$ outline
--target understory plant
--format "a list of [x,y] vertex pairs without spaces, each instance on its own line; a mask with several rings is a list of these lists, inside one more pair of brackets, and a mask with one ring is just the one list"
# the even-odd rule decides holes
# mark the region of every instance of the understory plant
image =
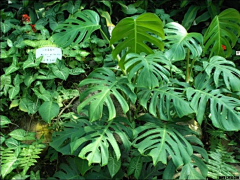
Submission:
[[[110,1],[97,2],[103,6],[99,8],[77,0],[63,3],[59,2],[46,3],[43,7],[38,3],[33,6],[39,6],[39,10],[32,14],[31,18],[34,22],[24,19],[24,23],[12,19],[16,15],[2,11],[4,32],[1,57],[5,66],[1,78],[1,96],[5,107],[16,108],[52,125],[53,133],[48,154],[52,162],[59,156],[63,158],[50,179],[205,179],[209,177],[215,178],[219,176],[235,176],[237,171],[228,163],[237,163],[233,154],[228,152],[221,143],[214,146],[207,147],[205,143],[206,131],[211,127],[214,131],[235,132],[240,130],[240,71],[233,60],[236,52],[234,48],[239,40],[240,30],[240,13],[235,9],[229,8],[211,16],[211,20],[206,28],[196,32],[188,31],[194,22],[191,18],[188,22],[187,17],[193,16],[196,6],[192,6],[181,24],[173,20],[163,10],[157,9],[153,12],[147,12],[141,0],[127,6],[122,2],[111,2],[118,4],[127,16],[120,19],[112,16],[112,6]],[[17,129],[7,135],[1,143],[2,158],[5,165],[5,171],[0,173],[2,178],[13,177],[20,173],[22,178],[29,177],[29,169],[34,163],[40,151],[34,147],[43,148],[38,141],[27,145],[19,141],[32,140],[26,131]],[[42,58],[35,58],[35,50],[45,46],[62,48],[63,58],[51,64],[41,64]],[[35,155],[30,154],[31,159],[25,168],[21,165],[27,160],[23,156],[26,149]],[[76,99],[80,99],[75,112],[68,108]],[[24,138],[17,139],[13,132],[24,133]],[[18,143],[17,147],[10,145],[9,140]],[[6,169],[9,163],[13,164],[14,169]],[[31,171],[33,179],[40,175]],[[11,124],[5,115],[6,124]],[[196,126],[204,131],[196,131]],[[197,21],[204,21],[202,16]],[[197,125],[192,128],[192,122]],[[215,170],[221,168],[221,173]],[[12,35],[7,34],[12,31]],[[213,139],[209,140],[214,143]]]
[[[89,10],[84,10],[76,13],[57,28],[60,31],[53,35],[54,42],[63,47],[72,44],[76,45],[90,36],[94,31],[99,30],[108,41],[112,51],[113,61],[117,61],[117,66],[109,67],[100,67],[91,72],[86,79],[80,81],[79,86],[89,87],[79,95],[80,103],[78,110],[82,115],[72,121],[64,122],[62,131],[54,133],[53,140],[50,144],[53,148],[65,155],[74,155],[88,163],[87,169],[88,173],[80,173],[83,178],[92,177],[98,172],[99,178],[114,179],[130,178],[141,179],[157,178],[170,179],[205,179],[208,175],[208,169],[212,167],[206,164],[208,160],[208,155],[198,134],[182,123],[191,120],[195,120],[200,124],[209,123],[216,128],[226,131],[238,131],[240,127],[239,97],[240,87],[240,72],[232,61],[227,59],[231,54],[240,34],[240,13],[234,9],[227,9],[214,17],[204,34],[193,32],[189,32],[180,24],[176,22],[170,22],[164,25],[159,17],[152,13],[144,13],[138,16],[128,17],[121,20],[113,30],[109,41],[99,25],[99,17],[96,12]],[[209,156],[213,159],[214,153],[210,152]],[[80,171],[74,171],[78,176]],[[185,64],[185,68],[182,68],[181,64]],[[226,51],[222,48],[224,44]]]

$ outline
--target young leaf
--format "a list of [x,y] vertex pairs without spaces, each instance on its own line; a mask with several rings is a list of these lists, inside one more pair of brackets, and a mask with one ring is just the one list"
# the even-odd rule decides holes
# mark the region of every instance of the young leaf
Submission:
[[45,102],[41,105],[39,109],[39,113],[42,118],[45,122],[50,123],[53,118],[58,115],[59,111],[59,109],[60,109],[58,104],[54,102],[50,101],[46,101],[48,102]]
[[120,42],[112,52],[113,58],[116,58],[117,54],[118,54],[123,50],[127,48],[129,49],[127,53],[135,53],[140,54],[138,53],[145,52],[146,54],[150,54],[153,53],[152,49],[147,45],[146,45],[145,41],[148,42],[152,43],[158,47],[159,49],[163,50],[164,47],[163,42],[156,38],[150,35],[149,33],[152,33],[159,36],[162,39],[164,39],[163,25],[161,20],[154,14],[150,13],[146,13],[141,15],[136,18],[130,17],[128,17],[120,21],[113,30],[112,32],[112,36],[110,41],[110,45],[112,45],[120,40],[123,40],[123,42]]
[[[217,55],[224,57],[228,57],[231,55],[232,51],[232,47],[234,47],[237,41],[240,34],[240,24],[239,26],[240,19],[240,15],[238,11],[232,8],[230,8],[225,10],[215,17],[212,21],[210,25],[204,35],[204,45],[205,45],[204,49],[204,53],[208,51],[209,48],[211,51],[210,56]],[[226,45],[226,56],[222,46],[222,45]]]
[[107,166],[110,174],[113,179],[114,176],[119,170],[121,166],[121,159],[117,160],[117,158],[115,154],[112,155],[110,152],[109,160]]
[[142,156],[140,156],[132,158],[129,165],[127,175],[128,173],[128,176],[134,173],[134,177],[137,179],[138,179],[141,173],[142,169],[143,162],[142,161]]

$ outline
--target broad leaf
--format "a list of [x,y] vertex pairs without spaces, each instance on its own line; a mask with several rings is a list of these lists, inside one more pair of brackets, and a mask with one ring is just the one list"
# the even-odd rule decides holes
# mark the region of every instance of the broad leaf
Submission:
[[157,87],[161,84],[163,84],[163,81],[167,82],[169,81],[168,76],[169,78],[170,74],[167,69],[166,69],[162,66],[159,64],[169,65],[170,62],[160,53],[151,54],[147,56],[142,56],[137,54],[131,53],[126,56],[125,63],[125,67],[127,71],[129,71],[128,77],[130,81],[136,78],[136,85],[139,87],[143,87],[152,88]]
[[121,167],[121,159],[117,160],[117,158],[115,154],[111,155],[113,154],[110,154],[109,159],[107,166],[110,174],[112,178],[113,178],[116,173],[118,172]]
[[23,64],[23,70],[27,68],[34,67],[40,66],[39,65],[42,60],[42,57],[40,57],[36,59],[35,58],[33,54],[34,53],[29,53],[28,58]]
[[196,117],[197,121],[201,124],[204,118],[204,115],[208,113],[207,109],[208,111],[209,109],[209,116],[212,121],[213,125],[218,128],[223,129],[227,131],[231,131],[240,130],[240,112],[239,112],[235,109],[240,106],[240,100],[237,99],[232,97],[226,96],[222,94],[220,94],[224,91],[219,89],[215,89],[211,85],[213,81],[213,80],[208,78],[206,74],[199,74],[195,79],[194,85],[195,89],[191,87],[186,90],[187,97],[190,102],[191,106],[194,110],[195,111],[197,116]]
[[20,86],[18,84],[17,86],[11,87],[9,90],[9,99],[12,100],[15,96],[19,94],[20,90]]
[[81,121],[76,122],[78,123],[72,122],[63,123],[63,127],[62,131],[55,131],[53,134],[52,138],[52,142],[50,142],[50,146],[54,148],[56,151],[60,152],[64,155],[71,155],[71,150],[70,146],[71,140],[72,140],[76,137],[80,137],[84,134],[84,130],[83,127],[85,126],[89,126],[90,124],[87,120],[82,118]]
[[[133,86],[129,83],[127,78],[123,77],[116,78],[114,72],[107,68],[98,68],[89,75],[88,78],[80,82],[80,86],[89,85],[94,85],[89,88],[83,92],[80,96],[80,104],[77,109],[79,114],[85,105],[86,107],[90,102],[89,113],[90,122],[91,121],[99,120],[102,116],[103,108],[104,104],[107,106],[109,115],[109,120],[113,119],[116,115],[116,104],[113,100],[111,96],[115,97],[124,113],[126,113],[129,109],[128,104],[121,93],[124,93],[134,103],[136,99],[136,96],[133,91]],[[88,95],[92,95],[85,100],[84,100]]]
[[150,13],[146,13],[141,15],[136,18],[132,17],[129,17],[125,18],[119,22],[113,30],[112,32],[112,36],[110,41],[110,45],[112,45],[120,40],[123,40],[123,42],[120,42],[113,51],[112,54],[114,58],[123,50],[127,48],[128,48],[128,52],[136,53],[138,54],[142,52],[149,54],[153,53],[152,49],[145,42],[149,42],[155,45],[160,49],[163,50],[163,42],[157,38],[149,34],[149,33],[154,34],[158,36],[162,39],[164,39],[164,35],[162,21],[154,14]]
[[181,25],[175,22],[171,22],[167,24],[166,25],[164,29],[164,30],[166,34],[166,40],[167,40],[166,44],[171,47],[165,53],[166,56],[169,60],[174,61],[184,60],[187,52],[186,49],[189,49],[190,52],[192,57],[191,58],[193,59],[200,56],[202,52],[203,36],[199,33],[188,33],[185,28]]
[[46,101],[48,102],[45,102],[41,105],[39,109],[39,113],[42,118],[45,122],[50,123],[53,118],[58,115],[59,111],[59,109],[60,109],[58,104],[54,102],[50,101]]
[[13,58],[13,61],[11,65],[7,68],[6,67],[5,74],[6,75],[8,75],[18,70],[20,68],[18,67],[17,66],[17,58],[15,55]]
[[128,176],[132,174],[133,174],[136,179],[138,179],[142,171],[143,162],[142,161],[142,156],[140,155],[141,156],[134,157],[132,158],[128,167],[128,171],[127,172]]
[[[235,69],[235,65],[232,61],[228,61],[224,58],[220,56],[214,56],[208,61],[204,61],[203,64],[205,71],[209,76],[213,75],[214,81],[215,84],[217,88],[221,85],[221,80],[223,79],[224,82],[226,87],[230,90],[235,91],[240,91],[240,72],[236,67]],[[221,79],[220,77],[221,75]]]
[[1,119],[0,124],[1,128],[7,127],[5,125],[12,123],[10,122],[12,121],[8,119],[8,117],[1,115],[0,116],[0,121]]
[[35,140],[35,133],[27,132],[25,130],[21,129],[16,129],[9,133],[10,136],[15,139],[20,141],[31,140]]
[[67,80],[67,79],[69,75],[69,70],[65,65],[63,60],[58,60],[55,65],[55,62],[54,64],[50,64],[49,66],[52,71],[53,74],[57,77],[63,80]]
[[144,116],[140,118],[146,121],[150,121],[141,126],[138,127],[133,130],[135,139],[134,137],[133,146],[143,155],[152,156],[154,167],[158,162],[162,162],[163,164],[167,164],[167,158],[170,156],[172,159],[174,164],[177,168],[184,164],[186,164],[190,162],[193,151],[191,144],[188,142],[182,134],[192,134],[191,130],[185,127],[177,125],[171,124],[163,124],[159,119],[155,119],[150,116]]
[[[212,21],[210,25],[204,35],[204,43],[205,47],[204,48],[204,52],[207,52],[210,48],[211,50],[210,56],[217,55],[223,56],[224,57],[228,57],[231,55],[232,51],[232,47],[234,47],[237,41],[240,34],[240,23],[239,25],[240,19],[240,15],[238,11],[234,9],[230,8],[225,10],[215,17]],[[226,55],[222,47],[222,45],[226,45]]]
[[61,179],[70,179],[68,180],[74,179],[72,180],[79,179],[86,179],[84,178],[79,175],[81,173],[78,171],[78,167],[76,166],[76,162],[75,162],[77,158],[78,157],[73,158],[69,157],[68,156],[67,163],[61,163],[60,166],[60,170],[56,172],[53,176],[54,177]]
[[72,44],[73,42],[73,45],[77,44],[84,40],[84,41],[88,39],[93,32],[100,28],[99,22],[100,20],[99,15],[95,12],[91,10],[83,10],[83,11],[75,13],[72,17],[68,18],[65,22],[59,25],[55,30],[56,32],[52,37],[55,43],[64,48]]
[[140,104],[145,108],[149,110],[150,113],[156,117],[160,117],[160,119],[167,120],[172,120],[172,117],[176,116],[181,117],[191,114],[193,111],[189,103],[185,99],[182,92],[180,92],[184,90],[167,86],[162,86],[162,87],[151,89],[153,90],[147,89],[142,89],[138,92],[138,96],[140,100]]
[[[119,161],[121,154],[121,152],[118,144],[121,142],[126,150],[129,150],[131,144],[126,133],[130,130],[123,124],[130,126],[128,120],[124,118],[116,118],[107,122],[102,120],[97,123],[95,122],[88,126],[84,128],[83,135],[82,133],[76,137],[74,139],[71,143],[71,149],[72,153],[76,151],[80,147],[80,152],[78,155],[80,158],[88,160],[88,164],[96,163],[101,164],[101,166],[107,165],[109,161],[109,148],[113,149],[116,156],[116,160]],[[116,134],[119,138],[114,138]]]

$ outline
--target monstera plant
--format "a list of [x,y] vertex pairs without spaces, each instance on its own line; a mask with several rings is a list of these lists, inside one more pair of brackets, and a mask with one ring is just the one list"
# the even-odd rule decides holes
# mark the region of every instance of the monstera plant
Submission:
[[[56,132],[50,145],[62,154],[69,155],[73,154],[88,163],[88,173],[81,173],[82,176],[90,178],[102,171],[93,167],[99,165],[104,172],[99,178],[114,178],[133,177],[137,179],[146,179],[160,177],[166,179],[206,179],[208,172],[208,168],[205,164],[208,160],[208,156],[198,134],[183,123],[195,119],[200,125],[204,122],[210,123],[215,127],[227,131],[240,131],[240,72],[232,61],[224,59],[230,55],[240,33],[240,13],[234,9],[226,9],[215,17],[204,34],[187,31],[182,25],[176,22],[169,22],[164,27],[160,18],[152,13],[145,13],[138,16],[128,17],[121,20],[112,31],[111,40],[107,39],[112,50],[112,61],[117,61],[119,65],[110,67],[100,67],[91,72],[88,77],[79,83],[80,87],[87,86],[86,90],[80,94],[80,104],[77,112],[82,115],[76,119],[63,124],[62,131]],[[107,38],[99,24],[100,19],[97,13],[91,10],[86,10],[76,13],[55,29],[56,33],[52,37],[55,43],[63,47],[76,45],[87,40],[94,31],[100,30],[104,38]],[[227,51],[222,50],[222,45],[226,45]]]

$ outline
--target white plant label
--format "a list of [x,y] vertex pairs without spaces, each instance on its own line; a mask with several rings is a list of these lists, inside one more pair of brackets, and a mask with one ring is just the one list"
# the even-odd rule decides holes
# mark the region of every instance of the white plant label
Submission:
[[57,59],[62,59],[62,50],[60,48],[54,47],[41,47],[43,48],[38,48],[36,51],[36,58],[38,58],[42,56],[43,56],[43,58],[41,62],[42,63],[55,63]]
[[240,51],[236,51],[236,55],[239,56],[240,56]]

